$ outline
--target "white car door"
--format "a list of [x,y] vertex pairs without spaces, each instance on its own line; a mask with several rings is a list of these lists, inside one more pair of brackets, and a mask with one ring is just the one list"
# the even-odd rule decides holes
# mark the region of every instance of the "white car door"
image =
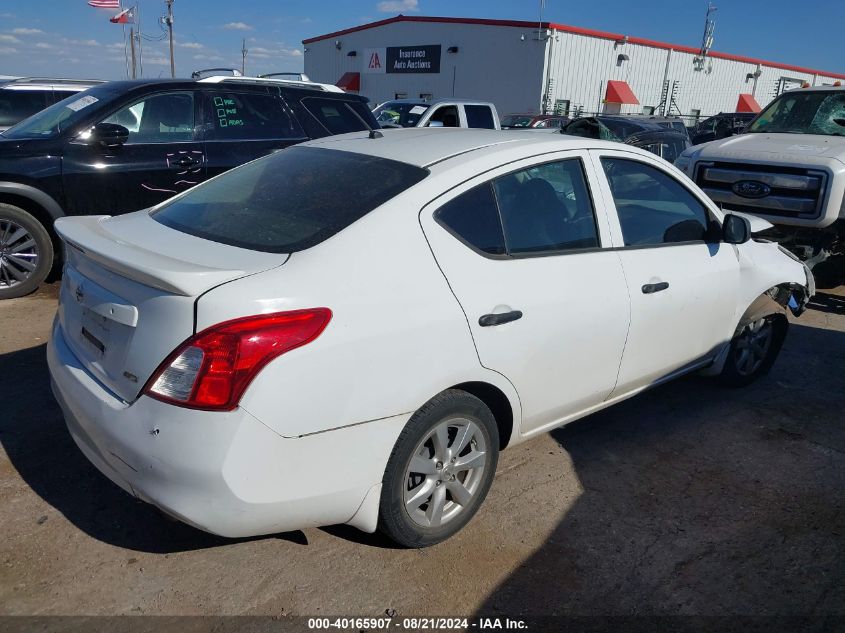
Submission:
[[720,242],[719,221],[703,195],[690,188],[660,160],[628,152],[602,150],[593,152],[597,171],[604,175],[601,189],[629,288],[631,300],[631,325],[614,396],[644,387],[713,355],[732,335],[738,297],[739,265],[735,247]]
[[439,266],[464,311],[482,365],[503,374],[516,387],[522,408],[522,434],[557,424],[605,401],[615,384],[629,323],[628,294],[618,254],[610,248],[609,225],[602,209],[595,211],[588,181],[597,178],[586,152],[570,151],[516,162],[464,183],[426,206],[420,214],[421,224]]

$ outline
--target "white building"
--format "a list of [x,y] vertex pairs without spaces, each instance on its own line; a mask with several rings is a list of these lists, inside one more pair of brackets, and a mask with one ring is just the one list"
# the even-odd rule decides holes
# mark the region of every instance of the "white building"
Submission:
[[335,84],[368,97],[373,104],[396,98],[431,98],[458,97],[493,101],[501,114],[551,112],[570,114],[604,112],[678,114],[695,118],[720,112],[750,111],[766,104],[781,91],[807,83],[811,85],[831,84],[845,79],[845,75],[710,51],[703,59],[698,49],[628,36],[552,23],[398,15],[399,16],[303,40],[306,72],[312,80]]

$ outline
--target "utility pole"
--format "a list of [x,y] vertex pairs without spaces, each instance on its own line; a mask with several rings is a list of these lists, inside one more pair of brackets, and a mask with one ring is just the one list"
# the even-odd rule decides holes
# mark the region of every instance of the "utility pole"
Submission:
[[131,78],[136,80],[136,63],[135,42],[135,38],[134,27],[130,27],[130,39],[131,61]]
[[167,14],[165,21],[168,28],[169,34],[170,61],[171,77],[175,78],[174,44],[173,39],[173,15],[172,6],[175,0],[166,0],[167,10]]
[[245,75],[245,61],[248,51],[245,46],[245,37],[242,41],[242,51],[241,49],[242,57],[242,66],[241,73],[244,77]]

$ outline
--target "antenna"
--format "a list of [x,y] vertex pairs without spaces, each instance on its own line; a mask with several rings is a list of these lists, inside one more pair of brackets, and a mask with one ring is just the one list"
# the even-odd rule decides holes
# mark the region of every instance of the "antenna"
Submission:
[[710,17],[717,9],[712,2],[708,2],[705,19],[705,23],[699,55],[694,58],[693,62],[696,70],[700,71],[704,69],[704,62],[712,47],[714,38],[715,20]]
[[168,29],[169,37],[170,67],[171,73],[171,77],[175,78],[174,44],[173,37],[173,12],[172,7],[174,0],[165,0],[167,8],[167,15],[165,18],[165,23]]

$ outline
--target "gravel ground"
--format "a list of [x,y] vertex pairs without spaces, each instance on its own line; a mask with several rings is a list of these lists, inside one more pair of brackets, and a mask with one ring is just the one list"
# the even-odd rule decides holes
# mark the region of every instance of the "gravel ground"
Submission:
[[785,615],[845,616],[845,289],[823,291],[809,312],[793,323],[780,359],[769,376],[745,390],[729,390],[698,376],[681,379],[503,453],[494,485],[480,513],[464,531],[446,543],[419,552],[394,549],[383,538],[340,526],[243,540],[225,540],[168,520],[152,507],[132,499],[95,470],[73,445],[49,390],[44,347],[55,308],[57,287],[53,284],[33,296],[0,303],[0,526],[0,614],[39,615],[151,614],[380,615],[390,608],[400,615],[542,614]]

